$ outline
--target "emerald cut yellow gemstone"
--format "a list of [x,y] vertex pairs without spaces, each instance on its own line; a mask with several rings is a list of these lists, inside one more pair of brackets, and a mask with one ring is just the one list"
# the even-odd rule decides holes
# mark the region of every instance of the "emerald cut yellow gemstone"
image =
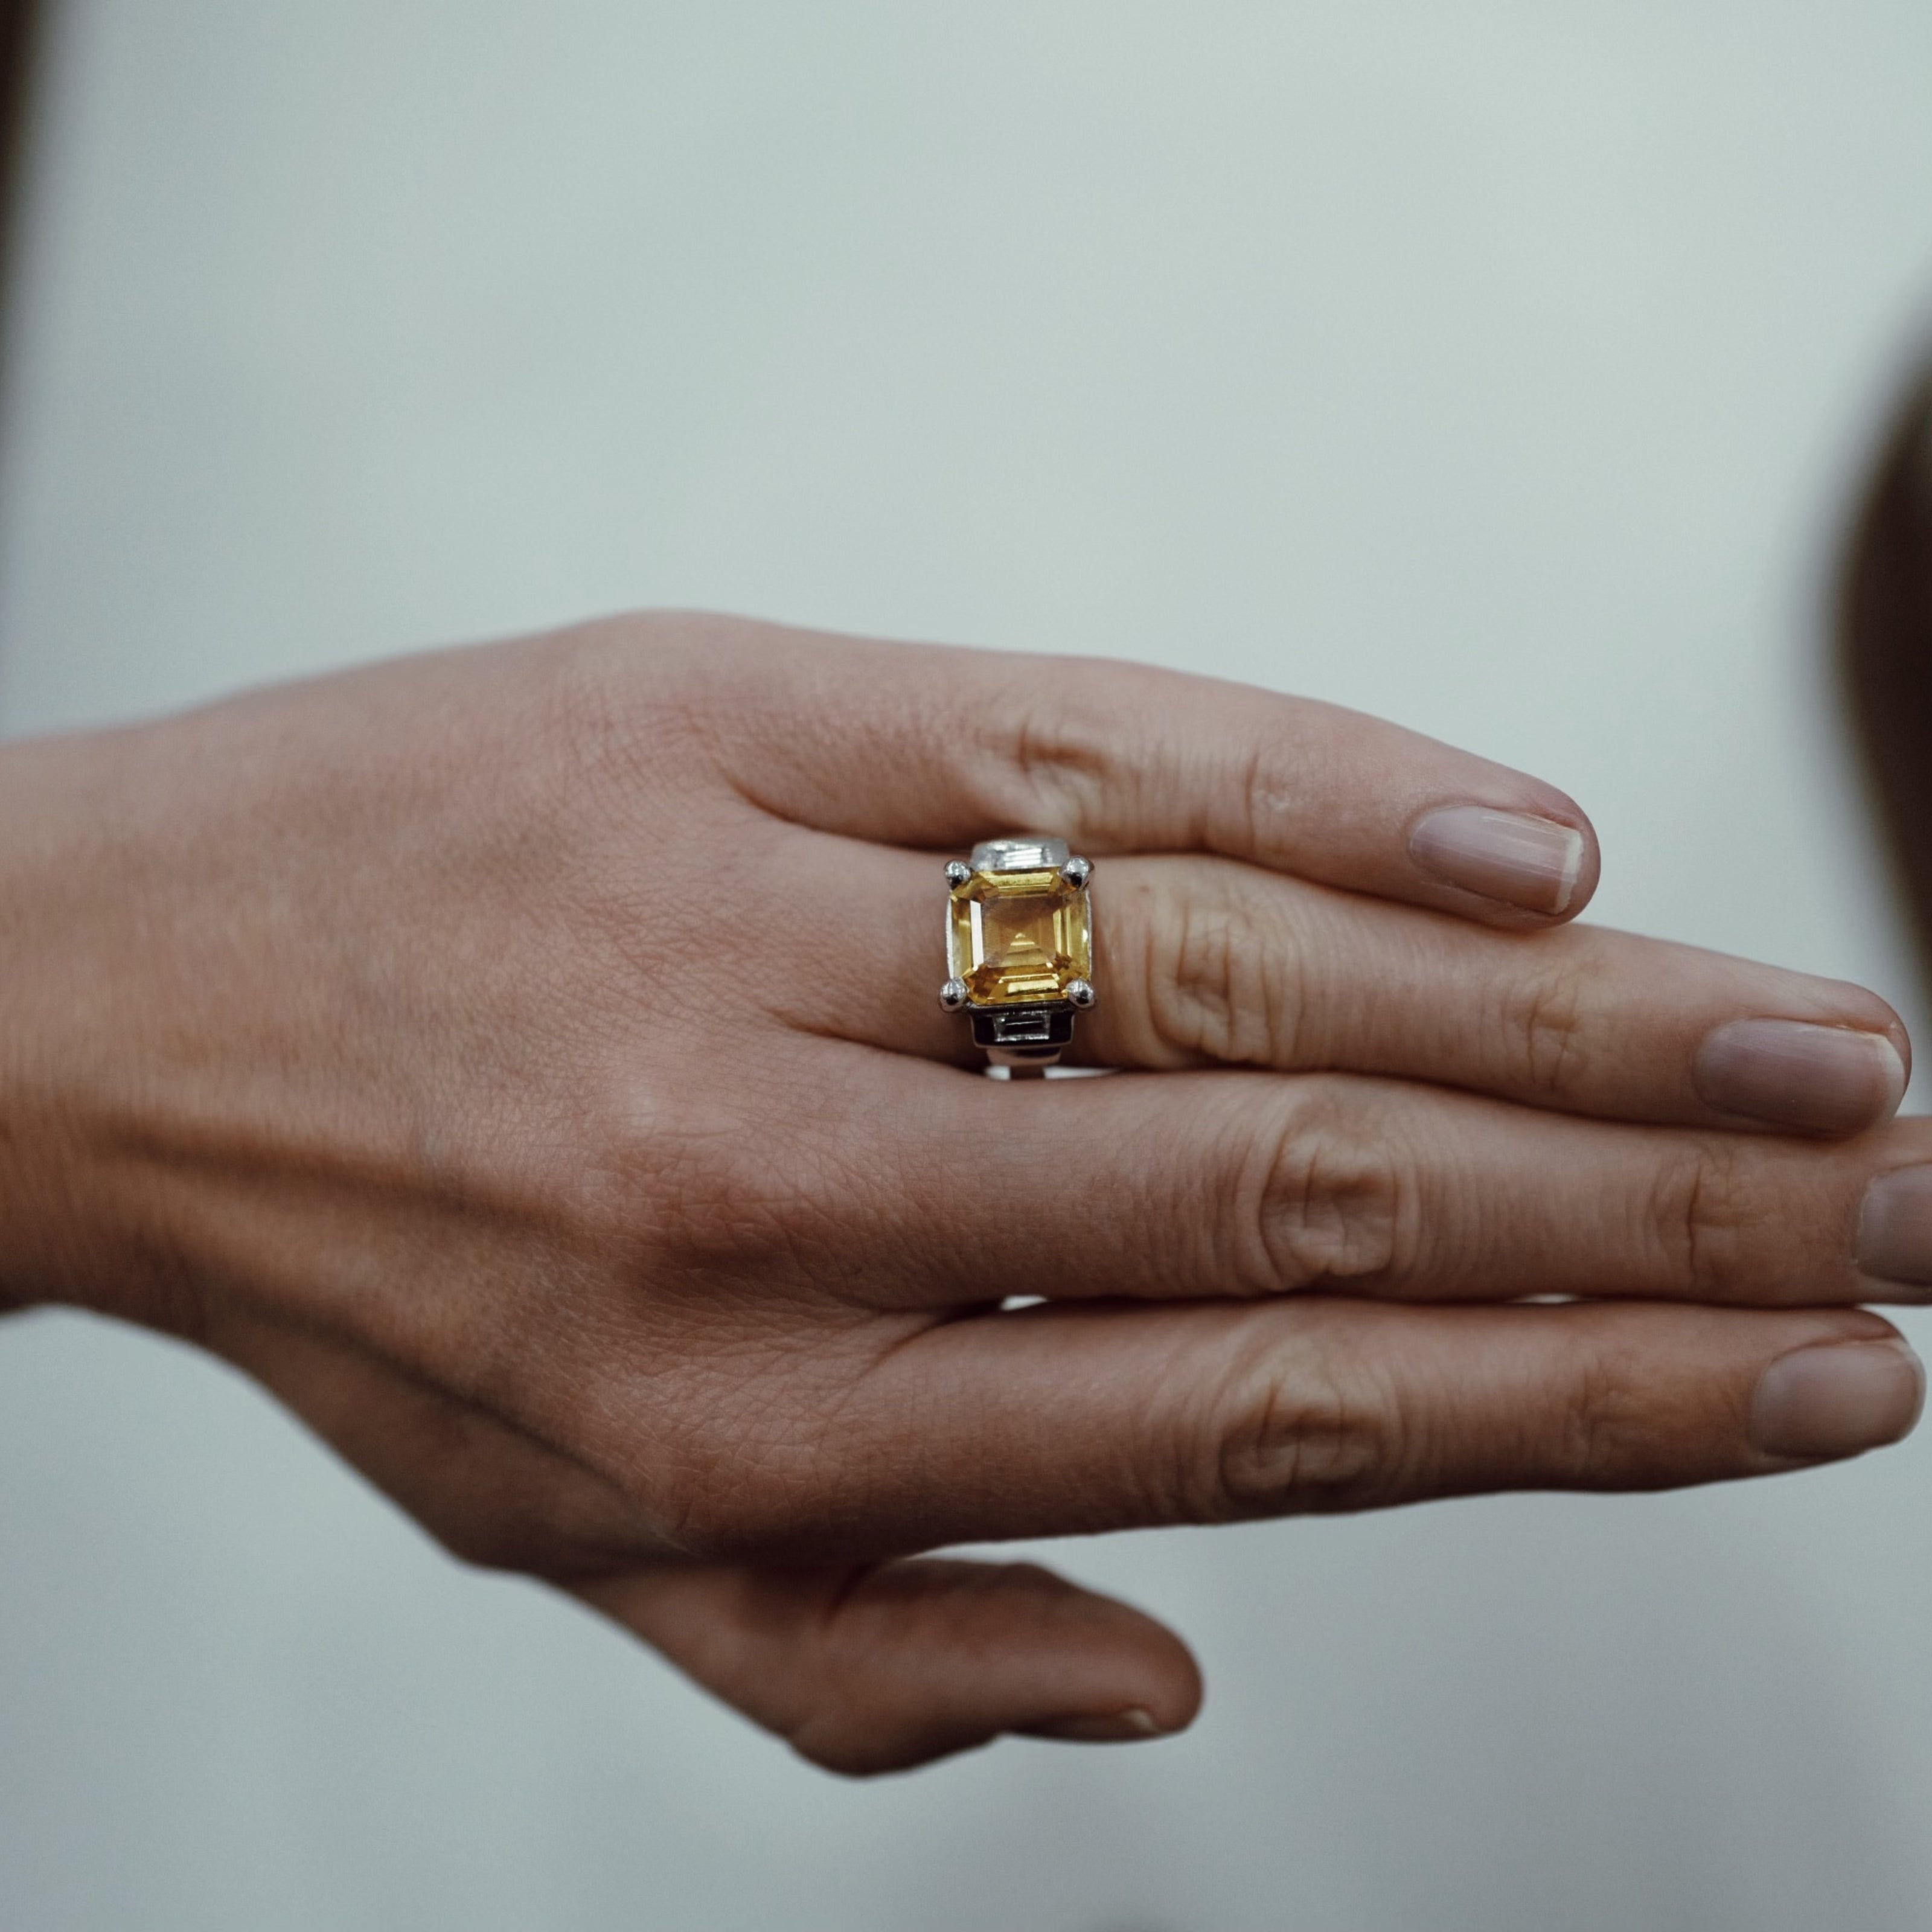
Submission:
[[951,976],[966,985],[969,1005],[982,1007],[1064,1002],[1070,982],[1091,977],[1091,925],[1088,894],[1070,884],[1057,869],[1000,872],[976,870],[951,892],[949,912],[949,958]]

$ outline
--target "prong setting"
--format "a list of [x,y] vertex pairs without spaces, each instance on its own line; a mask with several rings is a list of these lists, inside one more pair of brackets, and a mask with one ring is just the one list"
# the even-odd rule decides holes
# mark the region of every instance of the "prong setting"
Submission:
[[938,991],[941,1009],[969,1021],[975,1046],[986,1052],[992,1069],[1022,1078],[1037,1076],[1059,1060],[1073,1040],[1076,1015],[1094,1006],[1097,994],[1092,981],[1092,908],[1086,890],[1094,870],[1093,861],[1071,852],[1069,842],[1058,836],[1034,834],[983,840],[973,848],[970,859],[946,861],[946,976]]

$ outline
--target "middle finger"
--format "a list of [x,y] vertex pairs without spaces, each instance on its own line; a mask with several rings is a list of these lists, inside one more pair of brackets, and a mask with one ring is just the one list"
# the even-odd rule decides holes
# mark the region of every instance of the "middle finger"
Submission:
[[891,1306],[964,1304],[1006,1297],[1178,1298],[1316,1292],[1419,1300],[1506,1300],[1546,1294],[1785,1305],[1925,1300],[1932,1279],[1932,1120],[1905,1120],[1840,1144],[1581,1120],[1418,1084],[1350,1076],[1186,1072],[1013,1086],[910,1065],[884,1074],[896,1090],[892,1107],[856,1106],[836,1126],[839,1172],[870,1174],[893,1211],[842,1219],[839,1240],[854,1298]]

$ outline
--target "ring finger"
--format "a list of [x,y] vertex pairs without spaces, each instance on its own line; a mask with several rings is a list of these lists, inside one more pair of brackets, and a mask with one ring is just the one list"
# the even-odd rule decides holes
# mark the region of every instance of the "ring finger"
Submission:
[[[1078,1021],[1071,1058],[1091,1064],[1156,1069],[1236,1064],[1289,1071],[1343,1070],[1420,1080],[1603,1118],[1839,1135],[1859,1131],[1894,1112],[1906,1087],[1908,1046],[1903,1025],[1884,1001],[1854,986],[1595,928],[1520,935],[1215,859],[1155,856],[1106,861],[1094,887],[1098,1005]],[[850,895],[851,868],[866,868],[885,915],[871,944],[845,920],[828,920],[807,943],[810,970],[788,977],[797,1023],[928,1058],[973,1062],[965,1021],[939,1010],[940,884],[930,858],[801,836],[790,860],[808,878],[822,868],[821,900]]]

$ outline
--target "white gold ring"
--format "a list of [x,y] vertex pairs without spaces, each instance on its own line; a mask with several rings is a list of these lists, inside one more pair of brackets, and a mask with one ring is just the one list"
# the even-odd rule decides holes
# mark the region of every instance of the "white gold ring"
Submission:
[[976,845],[969,862],[955,860],[947,865],[947,977],[940,992],[942,1007],[968,1016],[976,1044],[1014,1078],[1044,1073],[1072,1042],[1075,1015],[1094,1006],[1092,916],[1088,886],[1094,868],[1058,838],[1033,836],[993,839]]

